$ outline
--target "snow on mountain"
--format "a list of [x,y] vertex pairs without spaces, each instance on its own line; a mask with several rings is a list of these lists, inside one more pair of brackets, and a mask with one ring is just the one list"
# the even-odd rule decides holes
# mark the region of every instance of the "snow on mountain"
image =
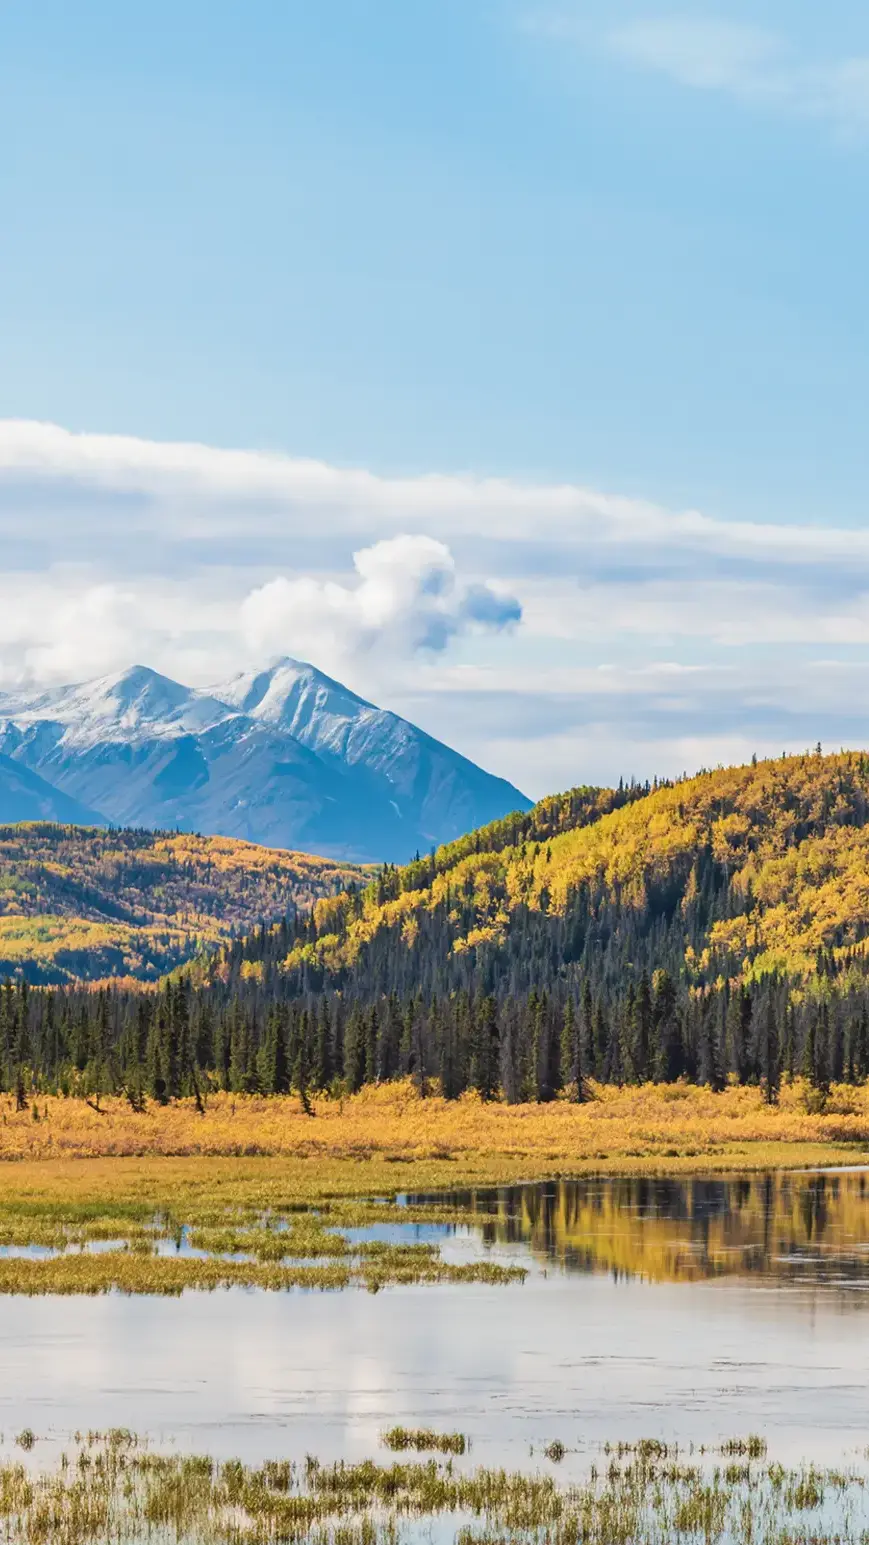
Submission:
[[379,709],[307,663],[285,657],[268,669],[255,673],[243,673],[225,684],[208,689],[212,695],[256,720],[280,727],[315,752],[351,762],[382,760],[389,739],[395,750],[423,733],[392,713]]
[[324,760],[369,781],[373,789],[385,786],[396,811],[418,831],[415,846],[422,850],[494,820],[510,810],[529,807],[530,802],[510,784],[490,774],[397,715],[378,708],[308,663],[285,657],[261,672],[243,674],[209,689],[210,695],[234,706],[257,721],[282,728]]
[[141,666],[85,683],[41,692],[0,694],[0,752],[36,773],[55,788],[116,824],[192,829],[348,858],[397,861],[529,803],[513,786],[489,774],[396,715],[379,709],[308,664],[285,658],[265,671],[243,674],[207,691],[194,690]]
[[65,746],[81,748],[109,741],[131,742],[144,736],[173,737],[180,734],[200,732],[227,717],[227,706],[141,665],[78,685],[57,687],[31,697],[21,693],[0,695],[0,718],[25,730],[37,725],[53,724],[61,728],[58,737]]

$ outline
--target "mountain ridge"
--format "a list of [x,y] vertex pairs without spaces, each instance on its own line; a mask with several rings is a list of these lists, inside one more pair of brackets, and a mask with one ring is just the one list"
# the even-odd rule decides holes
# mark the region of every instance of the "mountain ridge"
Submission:
[[28,693],[23,691],[0,693],[0,752],[94,813],[106,824],[196,830],[362,862],[403,859],[530,801],[510,783],[487,772],[394,713],[380,709],[309,664],[284,657],[262,671],[244,672],[213,688],[190,688],[141,665],[86,682]]

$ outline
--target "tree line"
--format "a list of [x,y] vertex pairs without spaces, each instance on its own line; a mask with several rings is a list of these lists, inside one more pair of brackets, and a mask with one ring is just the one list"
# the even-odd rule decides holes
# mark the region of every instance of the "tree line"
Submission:
[[683,1079],[719,1090],[729,1082],[758,1085],[774,1103],[783,1081],[803,1074],[821,1092],[835,1082],[863,1083],[869,1074],[869,992],[828,988],[797,1001],[786,983],[769,980],[757,985],[690,994],[664,969],[640,973],[619,996],[594,990],[591,980],[513,995],[462,990],[428,999],[417,993],[403,1001],[394,994],[363,1002],[333,992],[268,1001],[258,990],[214,992],[182,975],[151,993],[117,988],[36,990],[21,981],[0,988],[0,1085],[23,1109],[41,1092],[80,1094],[97,1104],[107,1094],[124,1094],[134,1108],[188,1096],[203,1106],[213,1089],[269,1095],[296,1091],[306,1107],[315,1091],[352,1092],[372,1083],[412,1077],[422,1095],[437,1091],[449,1099],[474,1088],[484,1100],[502,1098],[510,1103],[587,1098],[593,1082],[634,1085]]

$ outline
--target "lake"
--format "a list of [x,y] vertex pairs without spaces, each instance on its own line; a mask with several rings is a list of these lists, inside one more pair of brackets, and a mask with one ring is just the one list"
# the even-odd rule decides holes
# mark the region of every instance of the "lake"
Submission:
[[0,1427],[7,1451],[14,1433],[31,1426],[46,1460],[75,1429],[128,1427],[181,1448],[254,1461],[282,1454],[361,1458],[375,1454],[381,1430],[394,1423],[463,1431],[473,1442],[468,1463],[524,1466],[555,1438],[569,1449],[561,1473],[583,1467],[602,1441],[654,1437],[695,1445],[758,1431],[768,1440],[772,1457],[833,1463],[863,1452],[869,1442],[869,1173],[847,1171],[666,1180],[586,1179],[454,1194],[473,1219],[462,1226],[385,1224],[364,1236],[439,1242],[447,1259],[490,1258],[528,1265],[523,1285],[435,1285],[367,1291],[266,1293],[240,1289],[172,1298],[107,1296],[90,1298],[6,1297],[0,1300]]

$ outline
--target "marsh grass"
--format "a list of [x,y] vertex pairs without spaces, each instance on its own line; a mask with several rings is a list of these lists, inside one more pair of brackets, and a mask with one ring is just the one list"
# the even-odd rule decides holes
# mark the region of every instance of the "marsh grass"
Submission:
[[380,1438],[384,1446],[394,1452],[413,1450],[419,1452],[429,1451],[457,1455],[464,1455],[470,1447],[469,1439],[461,1432],[440,1433],[428,1428],[410,1429],[399,1426],[394,1426],[383,1433]]
[[466,1284],[479,1281],[497,1285],[523,1281],[525,1271],[485,1261],[458,1265],[444,1262],[437,1256],[415,1256],[399,1248],[378,1258],[350,1263],[307,1264],[143,1255],[134,1250],[95,1255],[75,1254],[46,1259],[0,1258],[0,1293],[27,1295],[95,1295],[115,1290],[123,1293],[176,1296],[187,1290],[211,1291],[236,1287],[251,1287],[269,1291],[285,1291],[290,1289],[333,1290],[357,1286],[374,1293],[389,1286],[431,1283]]
[[[142,1166],[119,1160],[109,1165],[86,1163],[9,1167],[0,1207],[0,1247],[17,1253],[0,1258],[0,1294],[94,1294],[110,1291],[166,1295],[243,1286],[268,1290],[364,1288],[374,1292],[391,1285],[483,1282],[500,1285],[524,1280],[525,1269],[484,1259],[464,1264],[444,1262],[437,1245],[423,1242],[348,1241],[343,1230],[386,1223],[402,1225],[462,1220],[469,1216],[462,1207],[440,1204],[401,1205],[395,1200],[341,1194],[341,1182],[359,1183],[356,1166],[339,1166],[337,1186],[333,1169],[319,1180],[310,1165],[293,1175],[289,1165],[216,1161],[152,1161]],[[33,1248],[52,1252],[45,1258],[21,1254]]]
[[82,1437],[50,1473],[34,1474],[21,1462],[0,1464],[0,1539],[13,1545],[89,1545],[110,1541],[123,1545],[172,1540],[178,1545],[276,1545],[277,1541],[323,1545],[394,1545],[427,1537],[438,1519],[461,1545],[494,1545],[497,1540],[526,1545],[661,1545],[665,1541],[753,1545],[811,1540],[813,1545],[865,1545],[867,1517],[864,1476],[856,1471],[828,1471],[810,1465],[792,1469],[753,1460],[731,1470],[684,1462],[676,1449],[657,1459],[653,1445],[636,1445],[625,1463],[611,1457],[601,1468],[593,1464],[581,1484],[559,1486],[552,1475],[483,1468],[460,1474],[452,1456],[395,1462],[322,1463],[310,1455],[304,1462],[276,1458],[256,1467],[207,1457],[156,1454],[127,1431]]
[[744,1438],[735,1438],[727,1440],[721,1445],[719,1451],[722,1455],[746,1457],[754,1460],[766,1457],[767,1451],[767,1443],[762,1437],[756,1434],[751,1434]]

